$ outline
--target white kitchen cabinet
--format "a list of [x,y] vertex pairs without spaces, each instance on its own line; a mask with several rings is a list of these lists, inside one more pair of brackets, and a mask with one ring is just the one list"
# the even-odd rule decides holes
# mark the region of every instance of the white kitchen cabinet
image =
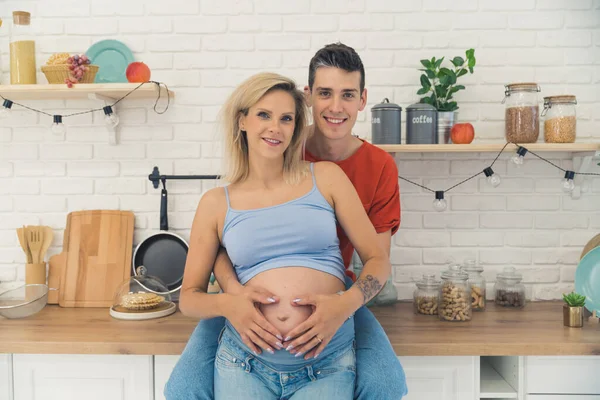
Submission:
[[430,356],[412,357],[399,357],[405,371],[409,394],[402,400],[471,400],[476,399],[476,371],[479,367],[479,357],[459,356]]
[[152,356],[128,355],[57,355],[13,354],[14,400],[103,400],[107,399],[116,400],[153,400],[154,395]]
[[155,400],[166,400],[164,396],[164,389],[165,385],[169,378],[171,373],[180,357],[181,356],[169,355],[158,355],[154,357],[154,374],[155,396]]
[[0,399],[5,400],[12,400],[12,360],[10,354],[0,354]]
[[538,395],[527,395],[526,400],[600,400],[600,395],[559,395],[543,394]]
[[[529,394],[551,394],[556,395],[560,394],[571,395],[600,395],[600,356],[529,356],[525,357],[526,391]],[[556,400],[563,400],[559,398],[555,399],[549,396],[549,399]],[[583,400],[578,397],[577,400]]]

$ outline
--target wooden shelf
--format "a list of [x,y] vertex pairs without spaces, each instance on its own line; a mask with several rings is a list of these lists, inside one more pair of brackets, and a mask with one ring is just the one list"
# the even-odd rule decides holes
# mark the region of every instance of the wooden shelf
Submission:
[[[68,88],[66,84],[48,84],[26,85],[0,85],[0,94],[4,97],[13,101],[28,100],[58,100],[87,99],[94,98],[95,95],[113,99],[119,99],[139,85],[138,83],[118,83],[114,84],[76,84],[72,88]],[[156,84],[146,84],[133,92],[127,98],[136,99],[156,98],[158,90]],[[161,97],[166,97],[166,91],[164,87],[161,88]],[[170,96],[174,97],[174,92],[169,89]]]
[[[499,152],[506,143],[500,143],[496,144],[411,144],[389,145],[375,145],[388,153],[418,153],[441,152]],[[534,152],[591,152],[600,151],[600,143],[530,143],[521,145]],[[508,144],[507,150],[516,150],[516,146],[512,144]]]
[[480,399],[499,399],[518,398],[516,390],[508,384],[498,372],[487,362],[481,362],[480,379],[481,379],[480,390]]

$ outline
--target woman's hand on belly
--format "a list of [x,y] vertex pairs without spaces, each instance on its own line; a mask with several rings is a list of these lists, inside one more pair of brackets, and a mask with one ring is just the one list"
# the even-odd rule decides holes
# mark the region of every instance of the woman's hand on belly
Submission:
[[243,341],[254,353],[261,354],[261,348],[273,354],[273,349],[283,349],[282,340],[283,334],[266,319],[259,309],[259,305],[277,305],[279,299],[271,293],[261,288],[255,287],[244,287],[240,293],[232,294],[227,294],[226,310],[224,314],[229,321],[240,335]]

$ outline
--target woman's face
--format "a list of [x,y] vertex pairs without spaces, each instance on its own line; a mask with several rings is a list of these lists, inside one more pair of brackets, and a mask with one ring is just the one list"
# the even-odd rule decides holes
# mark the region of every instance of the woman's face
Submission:
[[294,100],[292,96],[286,92],[281,90],[275,90],[265,95],[253,106],[249,110],[247,115],[240,118],[240,128],[247,133],[248,148],[250,153],[265,158],[273,158],[282,157],[285,151],[288,147],[291,141],[296,124],[296,109]]

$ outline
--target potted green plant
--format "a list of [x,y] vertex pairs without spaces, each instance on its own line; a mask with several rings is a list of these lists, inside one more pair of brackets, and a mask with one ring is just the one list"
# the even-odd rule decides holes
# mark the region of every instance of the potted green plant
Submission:
[[571,294],[563,294],[563,299],[566,304],[563,305],[563,322],[565,326],[572,327],[583,327],[584,311],[583,307],[585,306],[586,297],[574,292],[569,293]]
[[466,58],[457,56],[450,60],[454,68],[447,68],[442,66],[445,57],[438,59],[434,57],[430,60],[426,59],[420,60],[420,62],[424,68],[419,70],[424,72],[420,77],[420,83],[422,87],[417,91],[417,95],[427,95],[420,99],[420,103],[425,103],[433,106],[437,110],[438,130],[438,136],[443,139],[443,143],[450,143],[450,131],[455,122],[458,108],[457,102],[453,99],[453,95],[459,91],[465,89],[465,86],[457,84],[458,79],[468,73],[473,74],[476,61],[474,54],[474,49],[468,49],[465,54]]

